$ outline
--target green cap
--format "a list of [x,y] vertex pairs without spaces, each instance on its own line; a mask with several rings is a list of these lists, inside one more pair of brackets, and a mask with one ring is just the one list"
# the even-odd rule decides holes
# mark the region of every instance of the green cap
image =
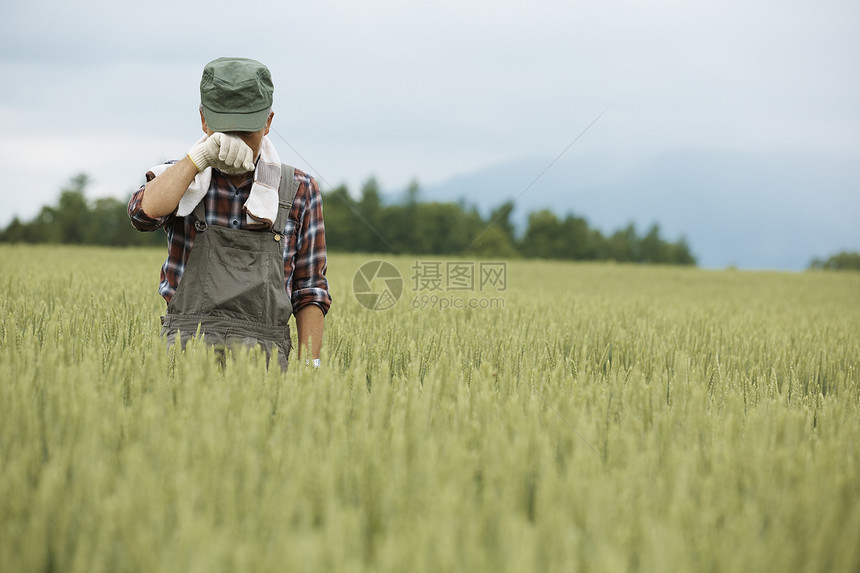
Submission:
[[255,60],[243,58],[219,58],[205,65],[200,85],[201,103],[205,120],[211,130],[221,132],[239,131],[244,132],[255,132],[264,129],[273,100],[273,85],[270,72],[267,67]]

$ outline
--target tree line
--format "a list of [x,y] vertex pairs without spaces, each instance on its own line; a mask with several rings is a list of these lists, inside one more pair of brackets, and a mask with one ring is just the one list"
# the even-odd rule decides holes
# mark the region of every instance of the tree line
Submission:
[[88,201],[84,195],[90,179],[86,174],[77,174],[60,191],[56,204],[43,206],[32,220],[24,222],[15,217],[6,228],[0,231],[0,242],[17,243],[81,244],[111,246],[131,246],[164,245],[165,239],[163,233],[141,233],[132,227],[127,212],[127,203],[114,198],[104,198]]
[[[384,201],[376,180],[371,178],[363,185],[359,199],[353,198],[344,185],[323,193],[327,246],[333,251],[408,254],[463,255],[500,258],[534,258],[589,261],[612,260],[623,262],[695,265],[696,261],[684,237],[673,242],[662,238],[659,225],[655,223],[641,235],[632,223],[610,234],[591,227],[585,218],[569,213],[562,217],[547,209],[530,212],[524,231],[518,233],[511,218],[515,206],[512,201],[504,202],[484,217],[476,207],[460,202],[419,201],[420,189],[417,183],[411,183],[400,201]],[[61,189],[56,205],[43,207],[34,219],[25,222],[16,218],[4,229],[0,230],[0,243],[53,243],[128,246],[164,245],[163,233],[140,233],[132,227],[127,214],[127,203],[114,198],[104,198],[88,201],[85,195],[89,177],[79,173]]]
[[813,259],[809,266],[810,269],[819,270],[845,270],[860,271],[860,253],[855,252],[842,251],[829,257],[825,260],[818,258]]
[[608,235],[590,226],[585,218],[569,213],[562,218],[546,208],[528,214],[526,227],[522,233],[517,232],[512,217],[515,205],[511,200],[503,203],[483,217],[478,209],[463,202],[419,201],[420,189],[416,182],[410,184],[400,202],[384,202],[376,179],[370,179],[363,185],[359,199],[354,199],[345,185],[323,194],[327,243],[337,251],[453,255],[472,255],[503,258],[534,258],[589,261],[610,260],[625,262],[695,265],[696,261],[684,237],[672,242],[662,238],[659,225],[655,223],[644,234],[640,234],[632,223]]

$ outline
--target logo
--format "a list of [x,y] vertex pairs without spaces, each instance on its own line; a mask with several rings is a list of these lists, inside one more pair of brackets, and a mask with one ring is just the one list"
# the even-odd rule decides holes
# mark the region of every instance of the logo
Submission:
[[376,311],[383,311],[389,309],[395,305],[403,293],[403,280],[401,274],[394,265],[384,261],[372,261],[362,265],[355,273],[353,281],[353,292],[357,301],[366,308]]

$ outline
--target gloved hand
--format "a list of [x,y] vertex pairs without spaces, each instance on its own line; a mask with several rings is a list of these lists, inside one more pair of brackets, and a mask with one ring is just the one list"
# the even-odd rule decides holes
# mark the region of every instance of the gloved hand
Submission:
[[207,168],[212,167],[229,174],[243,173],[255,170],[253,153],[249,146],[242,141],[239,137],[216,132],[203,141],[194,145],[188,152],[188,156],[200,172]]

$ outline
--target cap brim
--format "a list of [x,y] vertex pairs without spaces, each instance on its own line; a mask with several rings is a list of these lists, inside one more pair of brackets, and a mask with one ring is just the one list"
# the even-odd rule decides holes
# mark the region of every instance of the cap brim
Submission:
[[210,130],[217,132],[229,132],[233,131],[246,132],[256,132],[262,130],[265,126],[269,113],[268,109],[250,113],[238,113],[234,114],[215,112],[203,106],[203,115]]

